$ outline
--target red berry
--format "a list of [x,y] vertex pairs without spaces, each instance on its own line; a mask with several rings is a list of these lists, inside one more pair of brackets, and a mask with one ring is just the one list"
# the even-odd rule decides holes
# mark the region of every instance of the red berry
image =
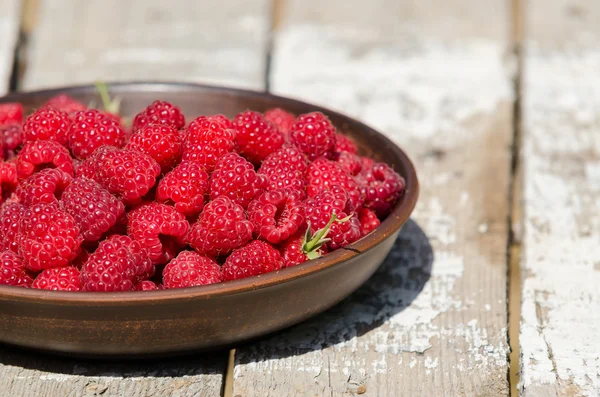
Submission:
[[23,112],[24,114],[23,106],[19,103],[0,103],[0,126],[6,125],[17,124],[21,124],[23,121]]
[[134,286],[134,290],[137,291],[148,291],[157,290],[158,286],[152,281],[148,280],[144,280]]
[[290,189],[277,189],[279,190],[268,191],[259,196],[252,201],[248,208],[248,219],[252,222],[255,235],[264,239],[273,244],[276,244],[287,239],[298,231],[304,222],[304,206],[302,200],[304,194]]
[[73,217],[59,208],[57,204],[36,204],[26,209],[22,215],[19,223],[18,238],[19,251],[24,260],[25,265],[29,270],[37,271],[48,268],[63,267],[67,265],[78,256],[82,240],[79,227]]
[[9,162],[0,161],[0,193],[2,200],[8,197],[14,192],[17,185],[17,178],[16,161],[7,161]]
[[68,133],[69,147],[74,156],[79,159],[84,159],[91,155],[98,147],[105,145],[109,145],[117,147],[122,147],[125,142],[125,131],[119,122],[115,120],[114,116],[94,109],[76,112]]
[[5,202],[0,208],[0,251],[10,250],[16,253],[19,253],[18,243],[17,241],[19,225],[20,220],[26,208],[21,204],[12,200],[11,202]]
[[22,143],[22,126],[19,124],[8,124],[10,125],[0,126],[0,138],[4,144],[4,156],[9,158],[9,153],[13,155],[16,150]]
[[212,256],[224,255],[248,242],[252,236],[252,224],[248,221],[243,207],[235,203],[225,196],[221,196],[213,200],[206,205],[197,222],[193,225],[189,234],[188,239],[192,247],[201,254]]
[[266,157],[257,173],[265,175],[269,178],[268,190],[272,190],[280,188],[293,188],[299,190],[304,190],[306,183],[306,171],[308,167],[308,161],[305,155],[297,148],[288,144]]
[[223,278],[226,281],[244,278],[258,275],[278,270],[283,267],[283,260],[278,250],[267,243],[259,240],[254,240],[245,246],[235,250],[228,256],[222,268]]
[[212,172],[217,161],[224,155],[233,151],[235,144],[235,139],[236,131],[230,127],[231,123],[227,124],[220,116],[201,116],[192,121],[186,129],[183,151],[182,160],[196,161],[202,165],[208,172]]
[[274,124],[264,118],[262,114],[254,111],[246,111],[239,114],[234,118],[233,123],[237,131],[236,140],[236,145],[239,152],[250,161],[255,164],[260,164],[268,155],[281,147],[284,142],[284,137]]
[[26,142],[25,144],[17,157],[17,175],[19,180],[24,179],[36,172],[46,168],[56,168],[73,176],[74,170],[73,161],[67,149],[57,142],[49,140],[45,141],[41,141]]
[[64,191],[60,200],[62,208],[68,213],[72,215],[80,227],[83,238],[87,241],[95,241],[99,240],[116,224],[123,218],[125,212],[125,208],[122,202],[115,197],[108,191],[95,181],[83,177],[79,177],[74,179]]
[[211,258],[189,251],[182,251],[177,257],[171,260],[165,267],[163,273],[163,284],[166,289],[207,285],[221,282],[223,280],[220,266]]
[[35,204],[44,203],[48,204],[57,203],[60,198],[72,179],[72,176],[58,169],[49,168],[36,173],[30,176],[26,179],[20,182],[16,190],[16,195],[19,201],[27,207]]
[[176,211],[174,207],[153,202],[154,203],[145,204],[135,209],[128,214],[128,235],[138,242],[145,248],[154,264],[164,264],[174,257],[177,253],[184,245],[183,241],[189,230],[189,224],[184,215]]
[[192,161],[184,161],[177,166],[163,177],[159,183],[157,188],[156,197],[158,201],[174,205],[175,209],[186,216],[194,216],[200,213],[204,205],[204,196],[208,191],[208,187],[209,175],[199,163]]
[[293,114],[286,111],[280,108],[274,108],[265,112],[264,115],[265,120],[269,121],[277,127],[282,134],[286,137],[288,136],[291,127],[295,120],[295,116]]
[[25,287],[30,287],[33,281],[32,277],[29,274],[24,267],[23,260],[16,254],[12,251],[7,250],[0,253],[0,285],[7,285]]
[[358,185],[352,176],[347,173],[340,165],[327,159],[322,158],[315,161],[309,165],[307,173],[307,196],[313,197],[326,190],[330,190],[332,186],[340,186],[345,189],[348,195],[348,207],[344,210],[351,212],[358,210],[362,205],[364,198]]
[[373,167],[364,171],[357,177],[365,198],[364,206],[374,211],[380,219],[388,214],[395,203],[403,194],[405,187],[405,180],[389,166],[384,163],[376,163]]
[[365,157],[361,157],[362,166],[362,170],[368,170],[372,168],[376,163],[377,162],[373,159],[369,157],[363,156]]
[[340,167],[345,170],[348,175],[354,176],[358,175],[362,169],[362,162],[361,157],[357,155],[349,152],[341,152],[337,154],[337,159],[335,160]]
[[229,129],[234,129],[234,126],[231,120],[222,114],[218,114],[214,115],[208,116],[208,118],[215,120],[219,122]]
[[181,157],[182,151],[182,143],[178,130],[168,125],[163,125],[155,124],[145,126],[139,129],[131,136],[127,145],[128,149],[136,150],[146,154],[153,158],[160,165],[163,170],[167,171],[174,167]]
[[95,178],[96,173],[98,166],[106,157],[109,153],[120,150],[113,146],[104,145],[98,148],[89,156],[77,166],[75,174],[78,177],[85,177],[91,179]]
[[335,147],[336,137],[336,130],[328,118],[320,112],[314,112],[305,114],[299,116],[291,127],[290,138],[292,143],[302,150],[308,157],[311,161],[323,156],[327,155],[333,151]]
[[68,267],[54,268],[44,270],[33,280],[32,288],[48,290],[77,291],[81,291],[80,272],[76,267],[72,266],[66,266]]
[[51,107],[64,112],[72,116],[75,112],[87,110],[87,106],[71,97],[69,95],[62,93],[64,94],[58,94],[51,98],[45,103],[44,107]]
[[361,231],[362,236],[366,235],[375,229],[380,225],[380,221],[375,213],[371,210],[367,208],[363,208],[359,211],[358,215]]
[[351,138],[345,135],[337,133],[336,135],[335,152],[347,152],[353,154],[357,154],[358,152],[357,146]]
[[101,242],[95,252],[91,254],[89,258],[82,268],[81,273],[82,286],[84,291],[128,291],[133,289],[135,285],[152,276],[155,270],[146,252],[139,242],[132,240],[129,236],[113,235]]
[[[304,251],[303,246],[306,241],[306,230],[302,230],[283,242],[279,249],[284,262],[284,267],[292,267],[309,260],[306,252]],[[315,249],[315,258],[327,253],[327,248],[325,244]]]
[[67,113],[54,108],[43,107],[34,112],[25,121],[22,128],[23,141],[28,142],[42,140],[53,140],[65,146],[68,142],[68,132],[71,122]]
[[135,132],[148,125],[157,124],[168,125],[178,130],[185,126],[185,117],[179,108],[166,101],[160,101],[156,100],[151,104],[135,116],[132,123],[132,132]]
[[252,199],[263,192],[267,184],[267,178],[261,174],[257,174],[252,164],[236,153],[229,153],[219,159],[211,176],[210,187],[210,197],[213,201],[216,197],[226,196],[246,209]]

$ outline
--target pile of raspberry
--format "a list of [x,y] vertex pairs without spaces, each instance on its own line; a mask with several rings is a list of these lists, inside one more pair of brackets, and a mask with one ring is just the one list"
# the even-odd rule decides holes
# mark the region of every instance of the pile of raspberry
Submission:
[[339,133],[325,114],[314,112],[296,116],[278,107],[264,113],[248,110],[230,119],[222,115],[200,116],[188,122],[179,107],[164,101],[155,101],[129,121],[113,112],[91,108],[62,93],[26,117],[21,103],[0,103],[0,186],[2,202],[0,209],[0,284],[31,288],[72,291],[142,291],[206,285],[263,274],[299,264],[355,242],[378,227],[404,192],[405,180],[389,166],[358,154],[354,141]]

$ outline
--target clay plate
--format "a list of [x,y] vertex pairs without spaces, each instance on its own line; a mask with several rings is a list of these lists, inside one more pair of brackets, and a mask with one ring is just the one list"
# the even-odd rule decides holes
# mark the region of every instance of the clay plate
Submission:
[[[391,249],[402,226],[408,219],[416,204],[419,187],[414,167],[405,153],[382,134],[355,120],[335,112],[302,102],[263,93],[191,84],[158,83],[109,84],[110,94],[122,97],[122,112],[130,117],[156,99],[167,100],[181,107],[188,121],[199,115],[222,113],[230,117],[247,109],[263,111],[273,107],[281,107],[296,114],[318,110],[328,115],[340,131],[354,138],[364,155],[370,155],[393,166],[406,179],[407,191],[386,220],[372,233],[348,247],[298,266],[259,276],[210,286],[147,292],[95,293],[71,293],[0,286],[0,342],[63,353],[93,356],[165,355],[230,346],[296,324],[329,308],[353,292],[373,274]],[[101,103],[93,85],[14,94],[1,98],[0,102],[19,101],[29,109],[38,107],[57,92],[64,92],[85,103]]]

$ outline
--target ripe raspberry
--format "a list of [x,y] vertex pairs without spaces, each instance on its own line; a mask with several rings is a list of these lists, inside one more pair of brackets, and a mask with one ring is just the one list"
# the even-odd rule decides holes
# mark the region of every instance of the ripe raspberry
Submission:
[[175,209],[186,216],[194,216],[200,213],[204,205],[204,196],[208,191],[208,187],[209,175],[199,163],[191,161],[184,161],[164,176],[157,186],[156,197],[158,201],[174,205]]
[[347,152],[353,154],[357,154],[358,152],[357,146],[351,138],[343,134],[337,133],[336,135],[335,152]]
[[0,126],[0,140],[2,140],[4,144],[4,154],[5,158],[10,158],[9,154],[13,155],[16,150],[22,143],[22,126],[19,124],[9,124],[11,125]]
[[358,210],[362,205],[364,198],[358,185],[355,181],[353,177],[348,174],[341,166],[334,162],[326,159],[320,158],[309,165],[307,173],[307,196],[314,197],[325,190],[330,190],[332,186],[340,186],[345,189],[348,195],[348,206],[345,211],[352,212]]
[[148,280],[144,280],[134,286],[134,290],[137,291],[150,291],[159,289],[157,285],[152,281]]
[[26,142],[25,144],[17,157],[17,175],[19,180],[23,180],[34,173],[46,168],[56,168],[73,176],[74,170],[73,161],[68,151],[65,147],[54,141],[40,141]]
[[0,198],[3,200],[8,197],[14,192],[17,185],[17,180],[16,161],[7,161],[9,162],[0,161]]
[[44,203],[46,204],[57,203],[60,198],[72,179],[71,175],[57,169],[48,168],[36,173],[21,181],[16,190],[16,195],[18,199],[24,206],[28,207],[35,204]]
[[210,189],[210,196],[211,200],[221,196],[227,196],[245,209],[253,198],[262,193],[266,187],[268,180],[264,175],[256,173],[252,164],[236,153],[229,153],[219,159],[211,176]]
[[153,158],[161,166],[162,170],[167,171],[174,167],[181,157],[182,151],[182,144],[180,136],[177,130],[171,126],[154,124],[145,126],[139,129],[131,136],[127,145],[128,149],[136,150],[146,154]]
[[201,254],[212,256],[224,255],[248,242],[252,236],[252,224],[246,219],[246,215],[243,207],[235,203],[225,196],[221,196],[211,201],[206,205],[197,222],[193,225],[189,234],[188,239],[192,247]]
[[362,236],[366,235],[375,229],[380,225],[380,221],[377,216],[374,212],[367,208],[363,208],[359,211],[358,215],[361,231]]
[[269,184],[268,189],[272,190],[280,188],[292,188],[304,191],[306,183],[306,171],[308,167],[308,161],[304,153],[294,146],[286,145],[267,156],[261,165],[258,173],[265,175],[269,178]]
[[320,157],[325,156],[332,152],[335,148],[336,136],[336,129],[325,115],[320,112],[314,112],[305,114],[299,116],[291,127],[290,138],[292,143],[302,150],[308,157],[312,161]]
[[154,264],[162,264],[166,263],[171,259],[176,256],[177,252],[185,245],[183,241],[189,230],[189,224],[184,215],[176,211],[174,207],[153,202],[154,203],[145,204],[135,209],[128,214],[128,235],[141,244],[147,251],[150,258]]
[[20,253],[24,260],[25,265],[29,270],[37,271],[48,268],[63,267],[76,258],[79,253],[82,240],[79,227],[73,217],[59,208],[57,204],[36,204],[26,209],[20,219],[17,239]]
[[143,127],[153,124],[161,124],[170,126],[178,130],[185,126],[185,117],[179,108],[166,101],[160,101],[156,100],[151,104],[135,116],[132,123],[132,132],[134,133]]
[[264,239],[273,244],[276,244],[287,239],[298,231],[304,222],[304,206],[302,202],[303,193],[288,189],[278,189],[271,191],[267,191],[253,200],[248,207],[248,218],[253,225],[255,235]]
[[128,291],[133,289],[135,285],[149,278],[154,274],[155,270],[146,252],[139,242],[132,240],[129,236],[113,235],[101,242],[95,252],[91,254],[81,271],[81,283],[84,291]]
[[361,157],[357,155],[349,152],[344,151],[344,152],[337,153],[337,159],[335,160],[340,167],[345,170],[347,174],[354,176],[358,175],[362,169],[362,162]]
[[20,220],[26,208],[21,204],[12,200],[11,202],[5,202],[0,208],[0,251],[10,250],[15,253],[19,253],[18,243],[17,241],[19,225]]
[[124,216],[125,210],[124,204],[95,181],[83,177],[79,177],[72,180],[69,186],[63,192],[60,202],[63,209],[68,213],[72,215],[80,227],[83,238],[87,241],[95,241],[99,240]]
[[155,184],[157,178],[161,172],[159,164],[151,157],[143,153],[134,150],[126,149],[105,149],[97,158],[93,155],[96,167],[93,178],[110,192],[118,197],[127,205],[139,203]]
[[227,258],[222,268],[223,278],[226,281],[245,278],[278,270],[283,267],[283,260],[279,252],[268,243],[258,240],[254,240],[245,246],[234,250]]
[[0,103],[0,126],[15,124],[21,124],[23,121],[23,116],[24,112],[23,107],[20,103]]
[[403,194],[405,187],[405,180],[389,166],[384,163],[376,163],[373,167],[362,172],[357,178],[365,197],[364,206],[374,211],[380,219],[388,214],[395,203]]
[[326,240],[318,240],[318,236],[311,247],[305,247],[306,243],[310,242],[313,238],[310,234],[306,236],[306,226],[304,230],[297,233],[282,243],[279,250],[284,262],[284,267],[290,267],[295,266],[308,260],[317,258],[327,253]]
[[23,261],[19,256],[12,251],[6,251],[0,252],[0,285],[7,285],[23,287],[30,287],[33,281],[32,277],[28,273],[24,266]]
[[372,168],[376,163],[377,162],[373,159],[365,156],[366,157],[361,157],[362,166],[362,170],[368,170]]
[[75,112],[87,110],[87,106],[66,94],[58,94],[51,98],[45,103],[44,107],[51,107],[71,115],[75,114]]
[[33,280],[32,288],[48,290],[77,291],[81,291],[80,272],[76,267],[72,266],[66,266],[68,267],[54,268],[44,270]]
[[76,170],[75,175],[78,177],[84,177],[90,179],[95,178],[96,172],[100,163],[107,157],[109,153],[120,150],[113,146],[106,145],[100,147],[92,152],[84,161],[80,162]]
[[295,116],[293,114],[286,111],[280,108],[274,108],[265,112],[264,115],[265,120],[269,121],[276,126],[283,135],[287,138],[291,127],[295,120]]
[[262,114],[252,111],[246,111],[239,114],[234,118],[233,123],[237,131],[236,138],[236,146],[238,151],[246,158],[253,163],[258,165],[271,153],[280,148],[284,143],[284,137],[274,124],[264,118]]
[[235,144],[235,139],[236,131],[230,127],[231,123],[227,124],[220,115],[207,117],[203,116],[199,117],[192,121],[186,129],[182,160],[196,161],[202,165],[208,172],[212,172],[217,161],[224,155],[233,151]]
[[113,115],[107,114],[94,109],[76,112],[73,117],[73,122],[70,127],[68,134],[68,139],[69,147],[74,156],[79,159],[84,159],[91,155],[98,147],[105,145],[109,145],[117,147],[122,147],[125,142],[125,131],[122,127],[119,122],[115,120]]
[[234,126],[231,120],[222,114],[218,114],[214,115],[208,116],[209,118],[217,121],[224,125],[226,128],[230,129],[234,129]]
[[28,142],[42,140],[51,140],[56,141],[62,145],[66,145],[68,141],[68,131],[71,123],[68,114],[57,109],[45,107],[37,110],[28,117],[23,125],[22,129],[23,141]]
[[163,273],[163,284],[166,289],[177,288],[182,288],[196,286],[207,285],[221,282],[223,279],[220,266],[212,259],[190,251],[182,251],[177,257],[171,260],[165,267]]

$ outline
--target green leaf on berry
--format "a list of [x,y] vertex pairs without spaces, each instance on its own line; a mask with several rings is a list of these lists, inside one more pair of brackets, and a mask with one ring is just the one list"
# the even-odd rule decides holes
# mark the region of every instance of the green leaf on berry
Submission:
[[337,218],[335,212],[333,212],[329,221],[324,227],[318,230],[311,236],[310,232],[311,228],[309,223],[303,240],[302,249],[309,260],[315,259],[321,256],[320,248],[326,243],[330,241],[327,235],[333,223],[344,223],[351,219],[352,214],[340,219]]

